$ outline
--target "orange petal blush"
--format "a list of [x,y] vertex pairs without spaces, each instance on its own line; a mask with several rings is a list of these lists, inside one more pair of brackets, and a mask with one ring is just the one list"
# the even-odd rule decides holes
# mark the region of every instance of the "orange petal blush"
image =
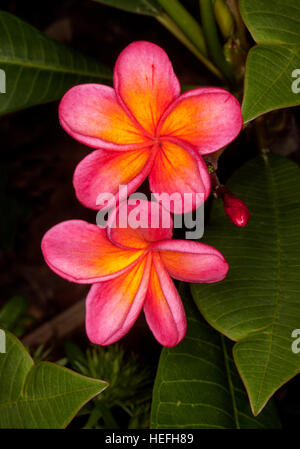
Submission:
[[[86,328],[89,338],[95,343],[105,345],[113,343],[123,337],[133,325],[143,306],[147,322],[155,337],[161,344],[170,347],[179,343],[184,337],[186,330],[186,319],[180,297],[170,276],[194,282],[212,282],[224,279],[229,266],[220,252],[210,246],[195,242],[171,240],[173,223],[168,229],[161,228],[153,229],[142,222],[140,228],[133,227],[129,230],[115,227],[112,234],[109,228],[103,229],[79,220],[72,220],[55,226],[46,233],[42,242],[43,255],[50,268],[59,275],[70,281],[81,283],[94,283],[87,298]],[[157,203],[142,201],[142,206],[148,214],[142,216],[148,218],[149,213],[153,213],[160,217],[163,211],[162,207]],[[132,206],[127,203],[127,219],[132,211]],[[138,249],[130,248],[132,244],[142,248]],[[124,202],[118,207],[117,212],[124,206]]]

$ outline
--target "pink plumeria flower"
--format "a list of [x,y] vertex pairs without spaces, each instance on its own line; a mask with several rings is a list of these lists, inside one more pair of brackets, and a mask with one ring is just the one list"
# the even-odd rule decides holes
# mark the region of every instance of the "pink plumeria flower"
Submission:
[[[109,226],[105,229],[80,220],[66,221],[55,226],[46,233],[42,241],[42,249],[45,260],[51,269],[64,278],[72,282],[93,284],[87,297],[86,306],[86,329],[89,339],[94,343],[101,345],[108,345],[122,338],[131,328],[143,308],[147,322],[157,340],[164,346],[172,347],[181,341],[186,331],[186,318],[180,297],[170,277],[188,282],[197,282],[210,283],[223,280],[228,270],[228,265],[222,254],[212,247],[195,241],[171,240],[173,225],[171,216],[168,227],[162,227],[160,218],[157,229],[149,226],[149,217],[161,217],[163,209],[158,203],[140,200],[139,211],[142,218],[140,226],[135,228],[130,225],[126,228]],[[134,210],[134,206],[124,202],[110,216],[117,217],[121,212],[122,206],[127,205],[127,218]],[[118,224],[118,219],[113,222]]]
[[[59,112],[60,121],[65,130],[73,137],[84,144],[97,149],[81,161],[76,169],[73,182],[78,200],[88,208],[99,210],[104,206],[97,204],[98,194],[110,192],[116,196],[115,201],[122,200],[119,194],[119,185],[127,185],[128,196],[138,188],[149,174],[150,191],[157,194],[190,193],[194,199],[186,213],[197,207],[206,200],[210,192],[210,177],[202,156],[216,151],[228,144],[239,134],[242,126],[242,118],[240,104],[228,91],[214,87],[198,88],[180,95],[180,85],[167,54],[158,46],[149,42],[139,41],[131,44],[122,51],[117,60],[114,70],[114,88],[97,84],[86,84],[73,87],[64,96],[60,103]],[[171,204],[171,213],[176,211]]]

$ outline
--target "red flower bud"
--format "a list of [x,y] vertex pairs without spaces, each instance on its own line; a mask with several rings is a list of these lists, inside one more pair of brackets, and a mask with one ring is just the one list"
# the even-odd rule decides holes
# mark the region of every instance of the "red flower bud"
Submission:
[[250,217],[250,212],[246,204],[240,199],[230,192],[230,190],[219,182],[219,180],[214,170],[210,173],[211,179],[212,189],[213,193],[216,198],[222,198],[224,205],[224,209],[227,215],[231,222],[237,226],[242,227],[246,226],[248,224]]
[[247,225],[249,221],[250,217],[250,212],[246,204],[240,199],[234,195],[226,188],[222,186],[222,197],[224,204],[224,209],[227,215],[231,222],[235,224],[236,226],[243,227]]

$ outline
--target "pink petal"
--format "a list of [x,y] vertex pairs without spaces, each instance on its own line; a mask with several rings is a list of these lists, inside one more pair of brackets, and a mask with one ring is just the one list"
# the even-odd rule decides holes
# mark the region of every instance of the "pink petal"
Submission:
[[139,258],[143,256],[143,251],[129,250],[122,249],[112,244],[107,238],[106,231],[96,226],[80,220],[69,220],[61,223],[51,228],[44,236],[42,240],[42,251],[46,262],[53,271],[62,277],[70,281],[80,283],[92,283],[97,282],[115,277],[123,273],[136,263]]
[[91,289],[87,298],[86,307],[86,329],[89,339],[94,343],[100,345],[108,345],[114,343],[125,335],[133,325],[142,309],[148,285],[151,263],[151,254],[144,258],[130,270],[124,274],[114,279],[94,285]]
[[187,282],[208,283],[218,282],[225,278],[229,268],[227,261],[219,251],[208,245],[198,242],[182,240],[168,240],[170,241],[159,242],[153,245],[153,249],[159,251],[162,262],[172,277],[179,280]]
[[130,119],[117,100],[115,92],[111,87],[95,84],[84,84],[73,87],[65,94],[60,103],[59,108],[59,116],[61,124],[66,131],[74,138],[83,143],[91,147],[112,150],[117,150],[131,149],[147,145],[147,139],[144,135],[142,130],[136,122]]
[[164,210],[157,202],[150,202],[140,199],[133,201],[130,198],[128,202],[122,202],[118,208],[113,211],[110,215],[108,222],[107,234],[109,239],[115,244],[123,248],[145,249],[154,242],[172,238],[173,221],[168,211]]
[[103,201],[102,205],[99,199],[101,194],[111,193],[114,197],[115,203],[126,198],[123,194],[119,199],[119,186],[127,185],[127,194],[129,195],[135,191],[142,183],[150,172],[155,155],[149,146],[148,148],[138,149],[131,151],[117,152],[111,151],[97,150],[88,155],[78,164],[74,173],[73,182],[77,198],[86,207],[97,210],[106,209],[111,206]]
[[165,203],[164,206],[173,213],[178,214],[186,213],[199,207],[207,198],[210,192],[210,177],[205,163],[201,157],[194,151],[193,155],[185,149],[175,143],[163,141],[161,148],[156,157],[149,176],[150,189],[155,195],[158,202],[159,200],[159,195],[163,194],[162,199],[165,193],[175,199],[169,203]]
[[179,97],[169,108],[165,113],[158,127],[158,133],[165,138],[176,138],[178,142],[188,143],[194,146],[200,154],[207,154],[216,151],[228,144],[237,137],[242,127],[242,121],[241,106],[235,97],[227,91],[219,88],[199,88],[187,92]]
[[157,253],[153,253],[153,260],[148,289],[144,307],[144,311],[147,322],[156,339],[164,346],[171,347],[176,345],[184,338],[186,331],[186,319],[184,309],[179,295],[171,279],[165,269]]
[[169,105],[180,93],[180,84],[173,70],[172,65],[166,53],[158,46],[149,42],[139,41],[131,44],[122,51],[117,60],[114,71],[114,86],[118,97],[123,104],[150,135],[154,136],[158,122],[163,113]]

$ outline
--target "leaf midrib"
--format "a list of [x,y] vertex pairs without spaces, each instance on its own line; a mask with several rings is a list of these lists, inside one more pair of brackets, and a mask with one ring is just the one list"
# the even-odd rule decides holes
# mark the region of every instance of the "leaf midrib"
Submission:
[[18,399],[14,401],[10,402],[0,403],[0,409],[1,407],[10,406],[17,406],[20,404],[24,403],[37,402],[47,400],[54,399],[62,397],[69,395],[73,395],[74,393],[78,393],[91,390],[94,391],[94,386],[89,386],[91,387],[88,387],[77,389],[67,392],[61,393],[54,395],[47,396],[36,398],[30,398]]
[[58,67],[50,65],[45,65],[38,63],[29,63],[24,60],[19,58],[14,60],[2,58],[0,58],[0,63],[18,66],[19,67],[26,67],[43,71],[66,73],[83,76],[96,77],[103,79],[104,78],[110,80],[112,77],[107,73],[99,74],[99,72],[95,72],[83,71],[62,67]]
[[149,8],[149,12],[152,11],[152,12],[156,17],[159,13],[159,10],[154,7],[153,6],[148,0],[142,0],[142,2],[145,6],[145,7]]

